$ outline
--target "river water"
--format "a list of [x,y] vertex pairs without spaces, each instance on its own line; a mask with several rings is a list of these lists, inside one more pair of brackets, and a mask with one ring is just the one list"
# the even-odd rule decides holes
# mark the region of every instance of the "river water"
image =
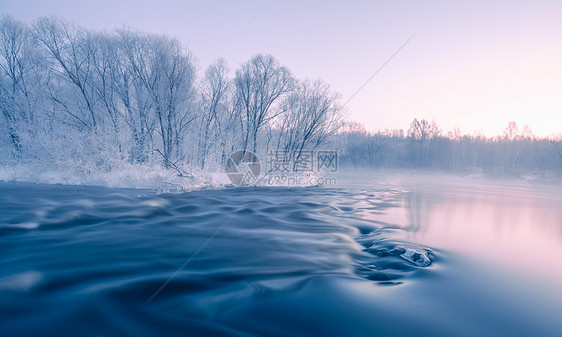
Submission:
[[[561,336],[562,328],[562,188],[515,181],[362,172],[339,175],[336,187],[249,187],[162,194],[153,191],[3,182],[0,186],[0,336],[142,336]],[[431,260],[430,266],[419,265],[405,254],[408,249]]]

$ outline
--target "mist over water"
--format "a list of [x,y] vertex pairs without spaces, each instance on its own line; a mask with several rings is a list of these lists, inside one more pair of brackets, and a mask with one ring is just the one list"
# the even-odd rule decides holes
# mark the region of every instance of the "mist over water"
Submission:
[[[337,187],[253,187],[160,194],[153,191],[18,183],[0,183],[0,335],[155,335],[294,336],[452,335],[459,336],[558,336],[562,328],[558,315],[561,304],[562,231],[561,188],[508,181],[354,171],[339,173]],[[427,255],[432,263],[424,268],[403,257],[408,248]]]

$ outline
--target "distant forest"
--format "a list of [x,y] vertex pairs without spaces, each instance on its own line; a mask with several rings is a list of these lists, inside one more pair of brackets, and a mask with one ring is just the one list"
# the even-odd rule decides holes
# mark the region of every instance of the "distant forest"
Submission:
[[543,178],[562,175],[562,135],[543,138],[536,137],[528,127],[519,127],[516,122],[509,122],[503,134],[490,138],[479,135],[471,135],[461,134],[459,128],[445,134],[435,122],[430,122],[424,119],[414,119],[407,131],[401,130],[378,132],[368,132],[362,125],[350,122],[342,136],[345,146],[341,161],[347,166],[377,168],[401,168],[432,169],[470,173],[481,173],[493,175],[518,175],[525,174]]
[[95,171],[108,172],[127,165],[154,165],[186,172],[221,171],[229,154],[248,149],[264,159],[270,151],[284,151],[290,156],[319,149],[338,150],[343,166],[377,168],[414,168],[487,172],[530,173],[540,176],[562,175],[562,137],[536,138],[528,128],[519,128],[516,123],[510,123],[503,134],[494,138],[461,135],[459,131],[444,133],[435,122],[415,119],[407,131],[368,132],[358,124],[346,120],[339,94],[322,81],[300,80],[270,55],[256,55],[232,71],[221,58],[198,74],[196,58],[176,40],[166,36],[122,29],[110,32],[89,30],[55,18],[41,18],[29,25],[4,15],[0,21],[0,165],[9,167],[26,163],[73,170],[78,174]]

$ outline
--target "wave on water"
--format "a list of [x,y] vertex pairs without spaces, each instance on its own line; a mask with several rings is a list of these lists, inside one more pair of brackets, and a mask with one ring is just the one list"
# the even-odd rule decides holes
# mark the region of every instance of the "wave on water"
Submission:
[[[229,318],[273,301],[288,300],[297,305],[318,292],[339,302],[338,292],[330,288],[342,286],[354,291],[348,284],[357,282],[381,285],[400,285],[422,269],[414,253],[435,259],[434,251],[405,242],[395,241],[383,224],[370,220],[367,214],[380,212],[395,203],[397,191],[358,194],[339,188],[278,188],[254,187],[157,194],[149,190],[115,189],[96,187],[2,183],[0,187],[0,252],[3,257],[1,264],[0,292],[3,330],[32,334],[42,331],[54,333],[63,322],[73,331],[88,329],[125,334],[143,333],[143,329],[154,332],[164,327],[169,331],[178,333],[188,328],[203,334],[247,335],[251,332]],[[27,319],[38,321],[35,327],[17,325]],[[268,334],[254,326],[256,335]],[[64,304],[52,307],[53,302]]]

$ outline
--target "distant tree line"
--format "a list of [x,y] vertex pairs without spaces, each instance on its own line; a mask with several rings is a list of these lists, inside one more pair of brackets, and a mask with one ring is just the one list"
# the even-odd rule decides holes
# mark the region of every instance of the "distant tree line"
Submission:
[[423,119],[414,119],[407,131],[401,130],[374,132],[367,132],[361,124],[349,123],[341,136],[345,145],[341,160],[344,165],[356,167],[383,168],[408,168],[449,170],[495,174],[532,174],[543,177],[562,174],[562,135],[543,138],[536,137],[527,126],[521,128],[514,122],[509,123],[502,135],[490,138],[479,135],[463,135],[458,128],[445,134],[437,124]]
[[5,15],[0,22],[0,163],[33,161],[59,163],[71,162],[83,165],[85,169],[111,170],[112,166],[122,162],[143,164],[159,162],[166,167],[181,165],[202,169],[215,169],[223,165],[227,156],[238,150],[251,150],[264,157],[269,150],[313,150],[326,144],[342,125],[342,113],[337,94],[321,81],[298,80],[271,55],[256,55],[231,73],[225,61],[218,60],[198,76],[195,57],[176,40],[165,36],[126,30],[104,32],[88,30],[54,18],[40,18],[29,26]]

